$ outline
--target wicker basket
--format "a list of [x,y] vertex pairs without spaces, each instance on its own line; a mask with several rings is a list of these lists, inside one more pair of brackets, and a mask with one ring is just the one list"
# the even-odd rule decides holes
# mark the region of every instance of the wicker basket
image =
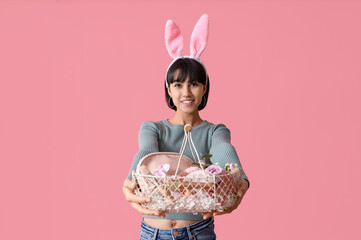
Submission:
[[[152,153],[143,157],[138,163],[137,170],[132,173],[133,180],[138,183],[135,193],[139,196],[149,197],[153,200],[148,203],[142,203],[143,207],[154,210],[174,212],[200,212],[223,211],[233,206],[237,198],[237,192],[241,179],[241,173],[240,169],[234,169],[235,171],[222,175],[211,175],[207,174],[203,166],[202,169],[204,174],[192,177],[182,175],[186,169],[193,165],[193,161],[183,154],[187,141],[190,142],[192,153],[194,158],[193,149],[195,152],[199,163],[201,162],[191,137],[191,128],[186,124],[184,139],[180,153],[162,152]],[[169,164],[170,167],[165,176],[153,176],[154,172],[162,165]]]

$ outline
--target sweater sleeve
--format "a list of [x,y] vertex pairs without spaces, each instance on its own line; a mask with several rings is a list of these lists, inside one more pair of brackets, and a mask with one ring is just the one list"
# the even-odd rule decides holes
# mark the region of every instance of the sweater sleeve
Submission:
[[157,126],[154,122],[148,121],[146,121],[142,123],[139,133],[138,137],[139,149],[137,153],[136,153],[129,173],[127,177],[128,179],[132,179],[132,172],[134,169],[135,171],[137,166],[140,159],[146,155],[155,152],[159,152],[158,139],[159,135],[159,131]]
[[244,171],[240,162],[236,151],[231,142],[230,130],[223,124],[216,124],[212,136],[212,140],[210,150],[210,154],[214,155],[210,158],[213,163],[217,163],[222,167],[224,167],[227,162],[237,164],[241,168],[242,172],[242,178],[246,179],[248,182],[248,179]]

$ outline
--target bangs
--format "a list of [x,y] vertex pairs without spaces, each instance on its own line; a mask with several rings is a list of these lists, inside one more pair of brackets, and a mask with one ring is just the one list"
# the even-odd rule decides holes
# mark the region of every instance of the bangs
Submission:
[[201,63],[193,59],[189,58],[181,58],[177,60],[176,60],[169,69],[167,75],[167,81],[168,85],[172,84],[174,82],[179,82],[183,83],[189,76],[189,80],[191,83],[196,82],[203,84],[206,84],[206,73],[204,68]]

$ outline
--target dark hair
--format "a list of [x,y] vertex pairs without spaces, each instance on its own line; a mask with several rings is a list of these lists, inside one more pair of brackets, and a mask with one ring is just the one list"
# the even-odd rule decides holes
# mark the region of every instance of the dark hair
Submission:
[[[210,87],[208,74],[207,76],[205,69],[201,63],[191,58],[179,58],[170,66],[167,73],[166,80],[169,86],[174,82],[183,82],[187,79],[188,75],[190,83],[197,82],[206,85],[206,91],[199,106],[198,105],[198,110],[204,109],[206,105],[208,100],[209,89]],[[176,111],[177,109],[168,93],[167,86],[165,82],[165,92],[166,102],[168,107]],[[179,69],[180,70],[176,80],[174,78],[175,72]]]

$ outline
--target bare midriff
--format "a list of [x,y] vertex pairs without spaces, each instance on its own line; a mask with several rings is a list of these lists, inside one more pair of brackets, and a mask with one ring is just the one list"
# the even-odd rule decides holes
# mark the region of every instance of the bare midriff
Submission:
[[165,219],[160,219],[144,218],[144,222],[148,225],[155,228],[164,229],[169,229],[182,228],[193,224],[199,221],[200,220],[183,220]]

